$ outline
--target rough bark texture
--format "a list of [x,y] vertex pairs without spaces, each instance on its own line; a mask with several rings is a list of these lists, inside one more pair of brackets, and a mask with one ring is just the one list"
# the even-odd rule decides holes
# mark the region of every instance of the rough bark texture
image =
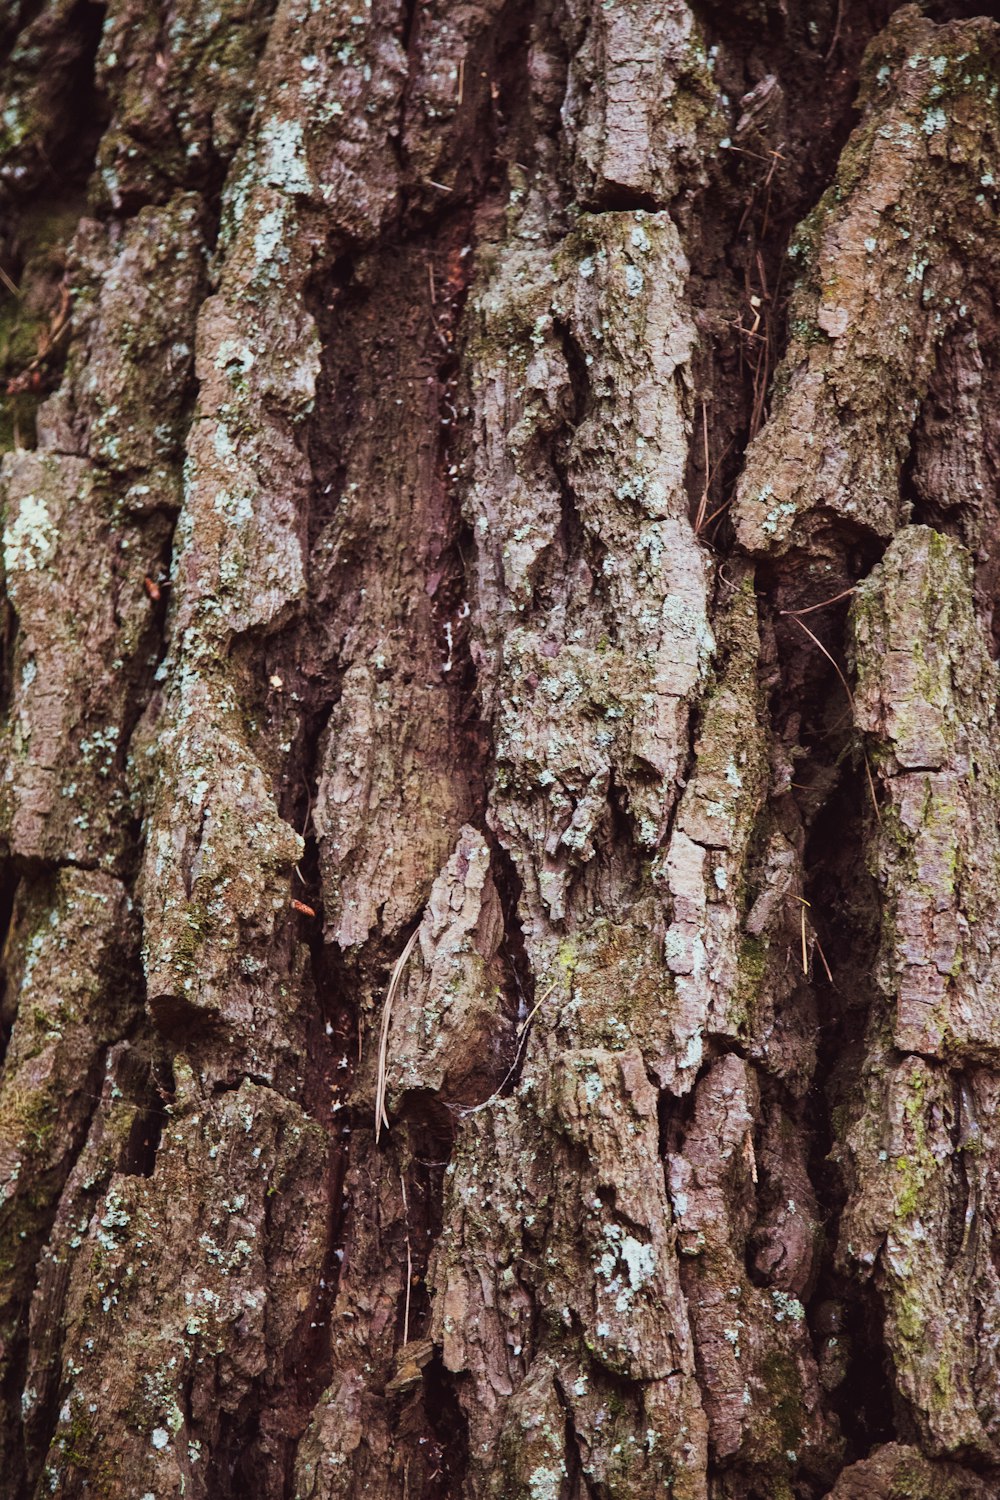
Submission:
[[11,1500],[417,1500],[891,1500],[1000,1496],[1000,503],[1000,25],[962,5],[758,0],[425,0],[17,0],[0,15],[0,349],[4,607],[0,637],[0,913],[6,930],[0,1022],[0,1492]]

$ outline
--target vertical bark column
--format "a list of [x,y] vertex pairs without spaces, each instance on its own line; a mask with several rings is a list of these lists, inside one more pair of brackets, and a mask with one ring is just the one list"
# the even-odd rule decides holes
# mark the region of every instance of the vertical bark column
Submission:
[[[995,1216],[989,1126],[996,1054],[992,1014],[995,859],[995,666],[987,652],[992,601],[984,553],[974,582],[972,557],[996,524],[986,473],[992,419],[980,371],[994,342],[991,294],[997,275],[992,232],[998,77],[996,27],[982,20],[935,27],[905,6],[865,60],[861,100],[863,118],[842,156],[837,180],[799,230],[792,248],[802,270],[789,313],[792,336],[771,418],[749,454],[735,510],[740,543],[766,561],[776,597],[799,609],[826,602],[836,585],[854,584],[848,642],[811,620],[841,660],[847,644],[857,680],[846,696],[864,745],[855,744],[858,794],[865,798],[863,850],[880,888],[879,941],[859,1078],[838,1066],[830,1087],[839,1120],[832,1157],[844,1172],[847,1190],[835,1261],[842,1286],[873,1286],[884,1314],[884,1356],[896,1422],[928,1454],[995,1463],[994,1272],[984,1256]],[[909,1449],[891,1446],[845,1472],[833,1494],[854,1494],[853,1483],[893,1497],[920,1483],[978,1489],[974,1474],[943,1464],[936,1473]],[[837,572],[851,551],[881,558],[864,577]],[[926,516],[943,529],[908,524]],[[834,956],[834,979],[850,967]]]

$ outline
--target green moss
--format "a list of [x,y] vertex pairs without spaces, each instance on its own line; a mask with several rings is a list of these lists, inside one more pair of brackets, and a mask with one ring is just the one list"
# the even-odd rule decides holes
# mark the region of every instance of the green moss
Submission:
[[910,1126],[913,1139],[913,1148],[910,1153],[897,1157],[894,1164],[899,1180],[896,1193],[895,1214],[898,1219],[907,1218],[918,1212],[926,1184],[936,1176],[937,1164],[927,1142],[926,1111],[927,1078],[921,1070],[913,1070],[910,1081],[910,1091],[903,1107],[904,1115]]
[[86,1468],[95,1444],[95,1435],[91,1424],[83,1416],[78,1403],[74,1401],[72,1414],[69,1422],[59,1432],[57,1441],[62,1450],[66,1463],[78,1468]]
[[5,291],[0,309],[0,449],[10,449],[17,440],[23,447],[34,445],[35,415],[42,398],[55,386],[65,359],[69,326],[44,354],[59,319],[59,284],[65,261],[65,250],[74,233],[80,215],[80,203],[60,200],[53,203],[41,202],[24,214],[19,223],[19,237],[25,252],[18,296]]
[[172,956],[173,966],[180,974],[188,975],[197,967],[197,955],[211,932],[213,925],[204,906],[193,902],[184,909],[181,919],[182,925],[173,945]]
[[15,1079],[10,1078],[0,1100],[0,1140],[19,1142],[39,1154],[50,1139],[57,1122],[58,1112],[56,1101],[48,1092],[18,1085]]
[[895,1166],[902,1179],[901,1185],[897,1187],[895,1210],[896,1218],[906,1218],[916,1212],[925,1179],[919,1167],[912,1158],[903,1156],[896,1159]]
[[772,1351],[764,1359],[760,1368],[767,1395],[758,1409],[767,1414],[764,1419],[775,1427],[775,1448],[782,1452],[796,1449],[801,1440],[804,1424],[801,1381],[794,1360],[782,1351]]
[[736,982],[730,1004],[730,1018],[739,1031],[748,1032],[753,1029],[753,1020],[757,1013],[759,997],[764,989],[769,961],[769,946],[764,938],[745,935],[741,942],[737,968]]
[[799,317],[791,321],[789,332],[792,339],[801,347],[808,349],[818,344],[830,342],[829,336],[811,319],[803,317]]
[[69,1421],[58,1429],[53,1447],[61,1451],[66,1464],[85,1475],[87,1492],[99,1498],[118,1494],[122,1471],[122,1456],[104,1444],[85,1414],[78,1398],[71,1398],[71,1413]]
[[943,1414],[953,1411],[957,1401],[950,1357],[947,1353],[942,1352],[935,1367],[932,1383],[931,1408]]
[[903,1339],[912,1344],[919,1343],[923,1337],[926,1321],[922,1306],[915,1298],[900,1294],[893,1300],[893,1311],[898,1332]]

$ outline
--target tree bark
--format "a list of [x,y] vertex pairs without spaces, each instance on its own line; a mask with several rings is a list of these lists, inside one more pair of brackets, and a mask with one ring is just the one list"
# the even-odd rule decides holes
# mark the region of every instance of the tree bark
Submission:
[[966,6],[784,0],[425,0],[18,0],[0,16],[0,347],[4,603],[0,703],[0,911],[6,932],[0,1022],[0,1485],[3,1497],[126,1500],[770,1500],[1000,1495],[1000,728],[998,708],[1000,26]]

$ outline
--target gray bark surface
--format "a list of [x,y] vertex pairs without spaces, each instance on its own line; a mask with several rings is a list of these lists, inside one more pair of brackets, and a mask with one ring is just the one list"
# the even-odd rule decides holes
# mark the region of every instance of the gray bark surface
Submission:
[[1000,26],[964,5],[684,0],[169,0],[21,0],[0,14],[0,415],[3,615],[0,625],[0,1489],[3,1500],[861,1500],[1000,1496],[1000,741],[998,693]]

